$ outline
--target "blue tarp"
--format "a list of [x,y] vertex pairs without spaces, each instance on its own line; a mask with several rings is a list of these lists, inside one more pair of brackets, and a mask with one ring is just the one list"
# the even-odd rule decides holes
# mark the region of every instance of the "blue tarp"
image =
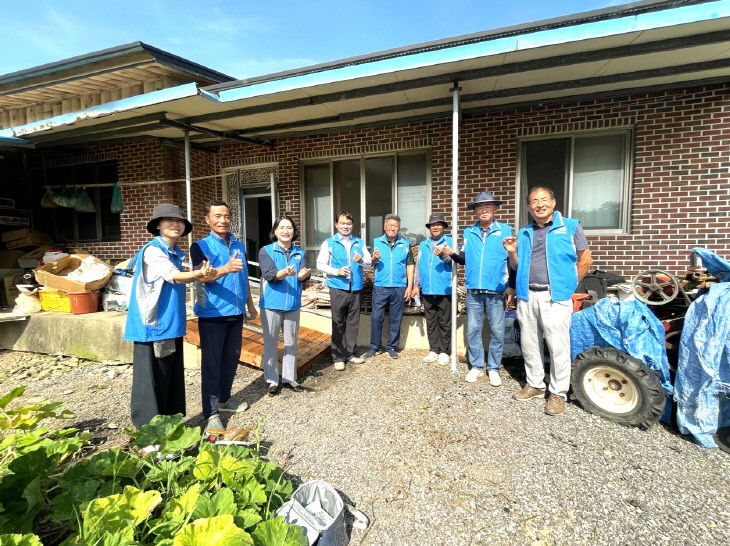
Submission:
[[730,263],[714,254],[710,251],[700,247],[696,247],[691,250],[698,254],[702,259],[704,265],[708,272],[721,282],[730,281]]
[[[691,304],[685,317],[680,346],[674,396],[678,406],[677,421],[681,433],[692,435],[702,447],[716,447],[712,437],[719,427],[730,426],[730,282],[723,282],[711,286],[709,292],[700,296]],[[711,254],[713,260],[707,260],[703,254],[703,260],[709,272],[718,277],[717,273],[730,270],[730,264]],[[730,280],[726,274],[725,279]]]
[[580,353],[592,347],[613,347],[641,360],[651,369],[656,370],[659,374],[663,388],[671,395],[673,391],[669,371],[665,345],[665,332],[662,324],[645,304],[637,300],[627,301],[616,301],[609,298],[600,299],[594,306],[573,314],[571,326],[571,350],[573,359]]

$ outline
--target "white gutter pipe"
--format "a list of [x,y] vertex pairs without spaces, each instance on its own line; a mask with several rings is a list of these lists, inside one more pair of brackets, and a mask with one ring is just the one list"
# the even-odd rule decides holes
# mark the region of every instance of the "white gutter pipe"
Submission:
[[[458,185],[459,163],[459,127],[460,109],[459,94],[461,89],[458,85],[458,81],[454,81],[454,87],[449,90],[453,92],[452,121],[452,244],[452,248],[458,252]],[[451,290],[451,374],[458,374],[457,361],[457,310],[458,306],[457,283],[457,268],[456,263],[452,263]]]
[[[189,131],[185,129],[184,134],[184,151],[185,169],[186,191],[186,215],[188,220],[191,224],[193,223],[192,212],[191,177]],[[195,283],[190,283],[190,300],[193,304],[195,300]],[[188,235],[188,256],[191,261],[190,251],[193,241],[192,230]],[[192,260],[191,262],[191,269],[192,267]]]

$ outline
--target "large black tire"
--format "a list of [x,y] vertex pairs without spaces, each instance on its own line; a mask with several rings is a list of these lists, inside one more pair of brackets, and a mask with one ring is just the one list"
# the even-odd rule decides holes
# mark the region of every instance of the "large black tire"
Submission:
[[586,411],[626,426],[646,429],[656,423],[664,412],[667,396],[661,384],[660,377],[657,372],[648,368],[642,361],[614,348],[605,348],[593,347],[577,355],[573,362],[571,382],[573,396]]

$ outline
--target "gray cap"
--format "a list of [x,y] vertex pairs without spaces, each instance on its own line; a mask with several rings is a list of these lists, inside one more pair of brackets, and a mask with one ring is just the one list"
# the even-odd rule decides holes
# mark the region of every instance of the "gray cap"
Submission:
[[193,228],[192,223],[190,222],[182,215],[180,207],[176,205],[168,203],[162,203],[155,206],[153,213],[152,219],[147,223],[147,231],[154,235],[159,235],[158,223],[161,218],[175,218],[181,220],[185,225],[185,229],[181,236],[185,236],[191,232]]
[[429,222],[424,225],[428,228],[433,224],[440,223],[444,224],[444,228],[449,228],[448,223],[445,219],[444,214],[440,213],[432,213],[429,218]]
[[500,206],[503,202],[503,201],[496,200],[492,192],[486,191],[481,191],[477,196],[475,200],[472,204],[468,205],[468,210],[473,210],[477,205],[482,204],[492,204],[496,206]]

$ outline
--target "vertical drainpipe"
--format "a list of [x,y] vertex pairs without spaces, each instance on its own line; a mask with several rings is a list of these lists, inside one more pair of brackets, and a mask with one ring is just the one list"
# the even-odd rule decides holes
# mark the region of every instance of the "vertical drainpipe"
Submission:
[[[450,90],[453,94],[452,121],[452,240],[453,248],[458,251],[458,184],[459,162],[459,126],[460,110],[459,93],[461,89],[458,85],[458,81],[454,80],[454,85]],[[457,310],[458,306],[457,285],[457,265],[452,263],[451,290],[452,301],[451,306],[451,372],[454,374],[458,373],[457,364]]]
[[[190,159],[190,153],[189,130],[184,130],[184,150],[185,168],[186,190],[186,203],[187,213],[186,215],[189,222],[193,223],[192,214],[191,178]],[[194,303],[195,291],[195,282],[189,284],[190,294],[190,300],[191,304]],[[192,232],[188,234],[188,259],[191,260],[190,251],[193,241]]]

